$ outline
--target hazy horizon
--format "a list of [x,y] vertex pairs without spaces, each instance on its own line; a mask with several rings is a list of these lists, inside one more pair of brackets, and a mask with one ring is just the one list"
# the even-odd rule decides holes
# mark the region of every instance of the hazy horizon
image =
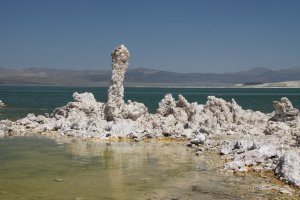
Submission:
[[[142,67],[133,67],[131,66],[127,69],[130,70],[140,70],[138,69],[147,70],[153,70],[170,72],[186,74],[193,73],[207,73],[218,74],[235,73],[244,72],[250,70],[257,70],[264,69],[277,71],[275,70],[282,70],[299,69],[300,71],[300,66],[297,66],[288,68],[284,68],[272,69],[265,67],[256,67],[239,70],[234,71],[214,72],[208,72],[210,71],[204,72],[192,72],[194,71],[188,72],[179,72],[165,69],[161,69]],[[8,67],[10,68],[0,66],[0,69],[15,70],[26,70],[35,69],[44,70],[42,69],[49,70],[65,70],[82,71],[86,71],[84,70],[90,71],[88,70],[95,71],[111,71],[111,67],[110,66],[105,68],[83,68],[85,67],[79,68],[69,68],[45,67]]]
[[63,0],[44,1],[32,0],[25,1],[17,0],[0,0],[0,68],[49,68],[83,70],[83,69],[102,70],[110,70],[110,54],[114,47],[120,44],[125,44],[131,53],[130,68],[145,68],[187,73],[200,72],[208,72],[217,73],[241,71],[257,67],[262,67],[275,70],[300,66],[300,25],[300,15],[299,11],[300,1],[293,0],[283,1],[275,0],[257,1],[220,1],[216,0],[208,1],[189,0],[185,1],[176,0],[172,1],[99,1]]

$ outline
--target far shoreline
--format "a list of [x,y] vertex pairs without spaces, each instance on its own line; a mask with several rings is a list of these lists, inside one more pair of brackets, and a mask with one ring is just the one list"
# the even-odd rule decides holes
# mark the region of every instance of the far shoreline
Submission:
[[[256,85],[245,85],[241,84],[229,85],[217,85],[213,86],[205,85],[175,85],[150,84],[151,85],[145,84],[146,85],[125,84],[125,88],[172,88],[193,89],[218,88],[223,89],[221,88],[227,89],[225,88],[232,89],[299,89],[300,87],[300,82],[299,80],[299,85],[285,86],[277,85],[281,83],[267,83]],[[53,85],[45,85],[25,84],[0,84],[0,87],[51,87],[72,88],[108,88],[108,84],[106,85]]]

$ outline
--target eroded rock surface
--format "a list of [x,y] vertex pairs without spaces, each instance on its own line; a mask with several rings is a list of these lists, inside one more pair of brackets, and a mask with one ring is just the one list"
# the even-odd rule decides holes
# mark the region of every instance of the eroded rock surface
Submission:
[[275,112],[275,116],[270,120],[277,121],[284,121],[294,120],[299,114],[299,110],[293,107],[292,103],[285,97],[284,97],[279,101],[274,101],[273,103],[273,107]]
[[274,102],[274,112],[267,114],[257,111],[245,110],[233,99],[229,102],[213,96],[209,96],[206,103],[202,105],[195,102],[190,102],[181,95],[174,97],[170,94],[166,94],[164,98],[159,102],[156,113],[149,113],[147,108],[144,104],[131,101],[124,102],[124,89],[123,82],[129,59],[129,52],[125,46],[121,45],[112,52],[112,77],[108,92],[108,99],[106,103],[97,101],[92,93],[73,94],[73,101],[62,107],[55,109],[51,115],[39,115],[29,114],[24,118],[15,122],[7,120],[0,121],[0,136],[29,135],[45,135],[49,137],[74,137],[93,140],[111,138],[125,138],[140,140],[145,138],[168,137],[185,139],[190,147],[194,147],[199,154],[204,151],[212,151],[219,152],[223,159],[226,160],[225,169],[237,172],[245,172],[251,170],[259,171],[264,170],[276,170],[277,175],[290,183],[298,185],[298,181],[290,179],[299,171],[299,162],[296,162],[296,155],[290,155],[285,153],[300,146],[300,122],[299,111],[293,107],[292,103],[286,98]]
[[300,156],[299,152],[293,151],[288,151],[290,152],[286,152],[280,159],[275,169],[275,173],[278,177],[287,182],[294,185],[299,186],[300,186]]
[[123,83],[125,75],[125,73],[128,67],[130,55],[128,50],[127,49],[124,45],[121,45],[114,50],[111,55],[112,57],[112,74],[111,81],[109,87],[108,94],[108,98],[107,102],[105,106],[105,115],[107,120],[113,120],[122,116],[122,111],[124,107],[124,99],[123,101],[124,94],[124,88]]

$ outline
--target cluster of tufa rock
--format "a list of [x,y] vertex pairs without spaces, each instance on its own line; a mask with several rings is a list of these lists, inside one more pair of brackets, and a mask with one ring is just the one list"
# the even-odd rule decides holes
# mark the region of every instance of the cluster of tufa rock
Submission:
[[270,120],[277,121],[282,121],[284,122],[289,120],[290,121],[295,119],[299,114],[299,110],[293,107],[292,103],[285,97],[284,97],[279,101],[274,101],[273,103],[273,107],[275,111],[275,116]]
[[292,103],[286,98],[273,102],[274,112],[267,114],[256,111],[242,109],[233,99],[230,103],[210,95],[205,104],[201,105],[196,102],[190,103],[180,94],[176,100],[171,94],[167,94],[159,103],[157,111],[153,114],[149,113],[147,108],[144,104],[130,101],[124,103],[124,88],[123,84],[125,73],[128,67],[130,54],[125,46],[121,45],[112,52],[112,75],[108,93],[108,99],[106,103],[98,102],[91,93],[73,93],[73,101],[62,107],[55,109],[51,115],[37,116],[29,113],[26,117],[15,122],[7,120],[0,121],[0,135],[4,136],[25,135],[43,135],[54,137],[73,137],[96,140],[114,137],[119,138],[128,138],[137,140],[145,138],[167,137],[180,138],[185,138],[192,147],[220,152],[227,161],[224,168],[231,171],[242,172],[253,170],[275,170],[276,174],[284,180],[300,186],[299,164],[300,156],[298,146],[300,146],[300,123],[299,110],[293,108]]

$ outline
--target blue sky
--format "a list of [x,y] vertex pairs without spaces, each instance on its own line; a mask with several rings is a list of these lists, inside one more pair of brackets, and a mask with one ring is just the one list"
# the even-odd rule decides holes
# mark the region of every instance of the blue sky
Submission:
[[124,44],[129,48],[131,55],[130,67],[139,67],[184,72],[224,72],[244,70],[254,67],[265,67],[273,69],[295,67],[300,66],[300,0],[238,0],[206,0],[122,0],[107,1],[85,0],[0,0],[0,67],[12,68],[41,67],[77,69],[110,69],[110,54],[114,47],[120,44]]

